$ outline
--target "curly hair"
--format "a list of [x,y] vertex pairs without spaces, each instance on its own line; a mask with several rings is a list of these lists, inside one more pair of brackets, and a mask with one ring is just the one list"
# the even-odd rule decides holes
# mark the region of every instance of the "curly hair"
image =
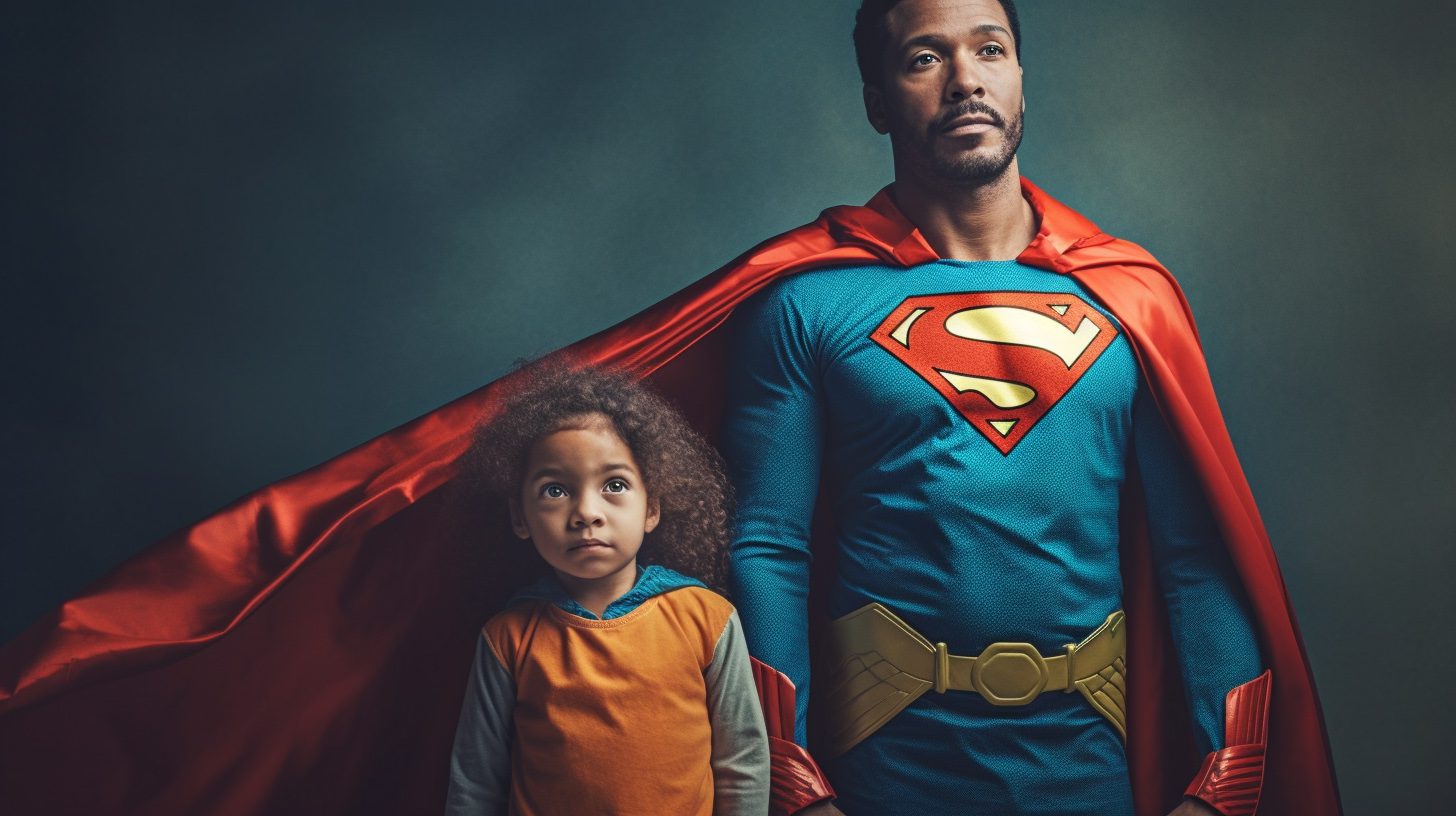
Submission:
[[[503,542],[509,531],[508,501],[520,491],[531,447],[540,439],[558,430],[580,428],[593,417],[603,416],[636,458],[649,498],[660,506],[660,524],[644,538],[638,558],[641,563],[659,564],[696,578],[721,592],[725,584],[731,489],[716,450],[690,427],[682,415],[649,387],[620,373],[594,368],[570,368],[554,363],[537,363],[524,368],[513,379],[517,386],[498,414],[480,425],[462,463],[456,498],[474,504],[475,534]],[[520,584],[549,571],[543,560],[532,558],[508,558],[500,563]]]

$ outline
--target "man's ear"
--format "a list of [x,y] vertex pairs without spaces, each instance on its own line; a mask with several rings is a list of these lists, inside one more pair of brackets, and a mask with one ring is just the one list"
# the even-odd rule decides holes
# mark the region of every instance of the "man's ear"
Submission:
[[524,520],[524,516],[520,502],[518,498],[511,498],[508,503],[511,527],[516,536],[524,540],[530,540],[530,532]]
[[882,135],[889,133],[889,124],[887,111],[884,102],[883,92],[879,86],[864,84],[862,91],[867,120],[878,133]]
[[660,519],[660,504],[655,498],[651,498],[648,502],[647,512],[644,524],[644,533],[650,533],[658,526]]

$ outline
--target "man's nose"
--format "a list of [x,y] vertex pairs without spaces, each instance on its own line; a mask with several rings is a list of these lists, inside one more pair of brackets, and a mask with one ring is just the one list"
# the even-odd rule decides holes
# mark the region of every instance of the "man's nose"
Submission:
[[986,95],[979,65],[974,59],[957,58],[952,62],[947,73],[945,92],[946,102],[957,102],[969,98],[978,98]]

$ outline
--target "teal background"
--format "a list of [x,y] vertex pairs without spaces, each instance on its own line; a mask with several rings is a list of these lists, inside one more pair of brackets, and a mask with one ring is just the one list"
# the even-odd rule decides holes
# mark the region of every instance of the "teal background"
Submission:
[[[8,638],[129,555],[251,489],[317,463],[492,379],[519,357],[538,354],[612,324],[831,204],[863,201],[890,179],[889,146],[863,123],[849,34],[854,0],[653,3],[272,3],[30,5],[7,10],[1,32],[0,312],[6,397],[0,424],[0,641]],[[1028,107],[1023,172],[1113,233],[1144,243],[1179,275],[1192,299],[1229,423],[1274,540],[1318,676],[1348,813],[1434,809],[1453,725],[1449,688],[1456,503],[1452,330],[1456,104],[1451,14],[1426,3],[1025,0],[1022,19]]]

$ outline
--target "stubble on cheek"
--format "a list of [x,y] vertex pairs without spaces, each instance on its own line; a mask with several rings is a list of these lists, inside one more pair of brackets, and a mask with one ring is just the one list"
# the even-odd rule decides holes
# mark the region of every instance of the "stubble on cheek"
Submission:
[[939,123],[931,127],[920,146],[920,154],[931,176],[941,181],[958,186],[978,186],[995,180],[1006,172],[1015,156],[1021,140],[1022,130],[1022,118],[1019,114],[1010,120],[997,114],[1001,137],[1001,146],[992,153],[955,150],[950,141],[940,137],[941,127]]

